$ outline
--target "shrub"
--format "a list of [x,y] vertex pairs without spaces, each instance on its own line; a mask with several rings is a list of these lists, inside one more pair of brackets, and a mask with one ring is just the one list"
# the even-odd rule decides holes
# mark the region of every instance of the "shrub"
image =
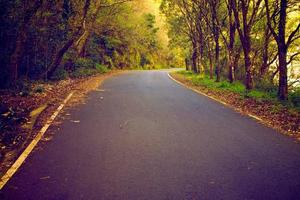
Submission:
[[259,90],[265,91],[269,93],[275,93],[276,95],[277,90],[277,86],[272,83],[271,81],[263,79],[258,80],[255,84],[255,88]]
[[96,64],[96,70],[100,73],[105,73],[109,71],[109,68],[108,70],[107,66],[99,64]]
[[35,93],[43,93],[44,92],[44,88],[41,86],[37,86],[34,90]]
[[216,87],[221,88],[229,88],[230,87],[230,83],[226,81],[221,81],[223,82],[219,82],[221,83]]
[[89,76],[95,74],[95,71],[97,70],[88,68],[80,67],[80,68],[76,68],[75,71],[70,74],[71,77],[78,78]]
[[231,84],[230,85],[228,89],[229,90],[236,93],[243,94],[245,91],[245,87],[241,82],[237,81],[235,82],[234,82]]
[[88,58],[80,58],[76,59],[76,60],[74,64],[75,68],[79,68],[83,67],[88,68],[95,68],[95,64],[96,65],[92,59]]
[[26,79],[18,79],[16,83],[12,88],[15,93],[20,95],[21,96],[28,96],[30,93],[32,89],[31,87],[31,83]]
[[296,107],[300,107],[300,88],[296,90],[295,91],[290,93],[289,98],[292,104]]
[[62,80],[67,78],[68,77],[68,73],[65,69],[61,68],[58,68],[54,73],[52,79],[55,80]]

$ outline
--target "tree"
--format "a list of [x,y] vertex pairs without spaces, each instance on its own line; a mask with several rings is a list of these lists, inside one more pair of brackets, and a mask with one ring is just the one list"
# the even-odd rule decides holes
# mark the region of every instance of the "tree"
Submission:
[[[300,38],[300,34],[298,34],[300,27],[300,22],[297,24],[295,29],[290,33],[288,37],[286,37],[286,23],[288,3],[288,0],[280,0],[279,7],[279,18],[280,19],[276,18],[277,12],[275,8],[271,17],[270,11],[269,0],[265,0],[266,9],[267,21],[268,26],[277,44],[278,51],[279,67],[279,75],[278,98],[281,100],[287,100],[288,96],[288,83],[287,66],[289,62],[287,59],[287,55],[289,46],[296,40]],[[298,55],[297,51],[294,55]],[[277,29],[277,32],[274,30]]]
[[234,15],[236,26],[238,31],[244,54],[245,76],[246,76],[245,81],[246,89],[249,90],[253,88],[252,66],[250,54],[252,53],[251,44],[251,30],[256,20],[257,14],[259,10],[262,0],[241,0],[237,2],[236,0],[232,0],[232,9],[234,13]]
[[24,16],[20,23],[19,28],[17,35],[14,49],[10,59],[9,69],[10,81],[13,86],[18,78],[18,73],[20,60],[23,54],[24,48],[25,43],[27,39],[27,30],[31,23],[31,21],[33,17],[41,6],[42,6],[43,0],[37,0],[35,1],[34,1],[33,5],[25,11]]

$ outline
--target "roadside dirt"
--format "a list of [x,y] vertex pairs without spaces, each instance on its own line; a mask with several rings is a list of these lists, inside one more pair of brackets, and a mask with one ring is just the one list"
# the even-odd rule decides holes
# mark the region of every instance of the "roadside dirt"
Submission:
[[263,120],[259,122],[277,130],[282,133],[286,135],[291,136],[295,138],[297,142],[300,142],[300,113],[296,111],[292,112],[283,106],[273,104],[275,103],[264,101],[258,101],[252,98],[243,98],[238,94],[229,91],[221,90],[223,91],[213,90],[209,89],[203,86],[195,86],[192,81],[188,79],[183,75],[176,73],[169,73],[173,78],[185,85],[189,87],[197,90],[210,96],[220,100],[226,103],[235,110],[243,114],[248,115],[248,114],[253,115],[258,117]]
[[7,91],[1,91],[0,96],[0,157],[0,178],[17,158],[47,121],[47,120],[71,91],[75,92],[66,106],[74,106],[83,102],[87,94],[92,91],[97,89],[106,78],[126,72],[126,71],[115,70],[107,73],[80,79],[71,79],[53,82],[41,83],[31,83],[31,91],[28,95],[24,96],[20,93],[16,94],[15,92]]

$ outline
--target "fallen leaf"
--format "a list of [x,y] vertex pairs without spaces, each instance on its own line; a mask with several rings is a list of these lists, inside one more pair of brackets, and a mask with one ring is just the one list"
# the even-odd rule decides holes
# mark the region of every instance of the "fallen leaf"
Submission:
[[41,177],[40,180],[50,179],[50,176],[44,176],[46,177]]

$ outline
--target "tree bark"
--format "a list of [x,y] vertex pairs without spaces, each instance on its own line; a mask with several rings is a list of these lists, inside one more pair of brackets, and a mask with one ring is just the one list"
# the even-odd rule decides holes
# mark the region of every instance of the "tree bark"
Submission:
[[187,58],[185,58],[185,66],[187,71],[191,70],[189,68],[189,59]]
[[243,47],[244,57],[245,73],[245,85],[247,90],[251,90],[253,87],[252,71],[251,67],[252,67],[250,55],[251,47],[250,36],[247,34],[245,34],[244,40],[243,44],[244,43]]
[[[245,85],[247,90],[251,90],[253,87],[252,69],[252,65],[250,56],[251,50],[252,52],[251,45],[251,38],[250,36],[251,30],[255,21],[256,16],[261,3],[261,0],[256,0],[258,1],[253,0],[252,3],[253,6],[252,9],[249,8],[251,4],[251,0],[239,0],[240,4],[240,7],[238,4],[236,0],[232,0],[232,8],[234,15],[236,26],[238,31],[244,54],[245,74]],[[242,27],[241,29],[241,24],[239,12],[239,6],[241,10],[242,20]],[[248,19],[249,12],[251,15],[250,19]],[[251,14],[250,12],[251,9]]]
[[218,0],[213,0],[211,1],[210,2],[211,12],[213,28],[213,32],[215,45],[215,66],[216,82],[219,82],[220,80],[220,68],[219,64],[220,64],[219,58],[220,50],[219,39],[220,31],[219,27],[217,23],[217,14]]
[[18,75],[19,63],[23,55],[24,47],[25,43],[27,39],[27,30],[30,25],[31,20],[41,6],[43,2],[43,0],[38,0],[34,3],[33,7],[27,10],[24,17],[22,21],[17,35],[15,48],[10,58],[9,70],[10,80],[12,84],[16,84],[15,83],[18,78]]
[[47,73],[47,78],[51,78],[53,75],[55,71],[60,64],[64,55],[67,51],[73,44],[74,43],[74,39],[73,38],[71,39],[67,42],[65,44],[57,53],[55,57],[53,62],[49,68],[48,72]]
[[46,72],[47,78],[51,78],[56,70],[60,64],[64,55],[68,50],[74,43],[76,41],[84,34],[84,32],[86,21],[87,14],[90,6],[90,0],[86,0],[83,9],[83,14],[81,20],[81,24],[66,43],[63,46],[56,54],[54,60],[50,66],[48,71]]
[[286,100],[288,97],[288,91],[287,72],[287,58],[286,60],[287,54],[287,50],[288,46],[286,44],[285,39],[286,19],[287,0],[281,0],[280,3],[280,14],[278,30],[278,48],[279,68],[279,79],[278,98],[281,100]]
[[235,35],[236,27],[233,19],[232,10],[231,4],[229,5],[228,6],[229,24],[229,36],[228,53],[228,57],[229,63],[228,68],[229,66],[228,73],[228,79],[231,84],[234,80],[235,78],[235,74],[234,67],[235,69],[234,62],[234,51]]
[[198,73],[197,60],[198,54],[197,45],[196,41],[193,41],[192,44],[193,49],[192,52],[192,71],[196,73]]
[[85,56],[85,47],[88,39],[90,35],[90,31],[89,30],[85,30],[81,37],[80,37],[76,43],[77,43],[76,48],[76,49],[78,56],[83,57]]
[[268,27],[265,28],[264,37],[263,51],[262,60],[262,65],[260,69],[260,77],[263,78],[266,73],[268,68],[269,56],[268,45],[269,47],[270,36],[269,32],[270,32]]
[[278,98],[281,100],[286,100],[288,97],[288,86],[287,69],[287,48],[283,46],[282,47],[278,46],[279,47],[278,49],[279,55],[278,53],[279,65],[279,81],[278,94]]
[[275,28],[272,25],[272,20],[274,23],[275,19],[273,18],[271,19],[269,7],[269,1],[265,0],[267,19],[267,23],[270,30],[277,43],[278,51],[279,67],[278,65],[279,76],[278,97],[279,100],[287,100],[288,98],[288,89],[287,68],[288,63],[287,60],[287,55],[288,49],[291,44],[295,39],[299,37],[300,36],[296,36],[296,34],[300,29],[300,22],[297,26],[295,30],[291,32],[291,33],[287,38],[288,38],[286,42],[286,21],[288,3],[287,0],[280,0],[279,16],[278,29],[278,33],[275,32]]

